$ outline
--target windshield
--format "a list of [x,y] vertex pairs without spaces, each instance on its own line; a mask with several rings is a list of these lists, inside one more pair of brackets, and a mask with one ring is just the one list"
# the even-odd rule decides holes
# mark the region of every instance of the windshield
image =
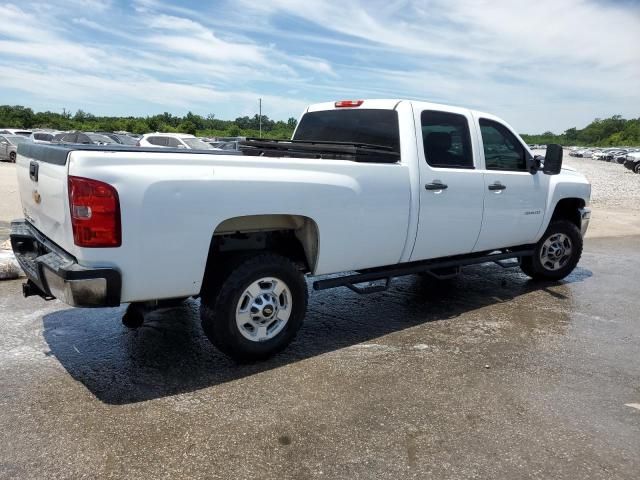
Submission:
[[127,135],[116,135],[122,145],[135,145],[137,144],[137,140]]
[[20,144],[22,143],[26,143],[30,142],[30,139],[26,137],[15,135],[11,136],[5,136],[5,137],[8,141],[14,145]]
[[182,138],[181,140],[185,142],[190,148],[195,149],[202,149],[206,150],[213,149],[213,147],[209,144],[197,138]]
[[399,127],[397,111],[391,110],[360,109],[350,109],[346,110],[330,110],[306,113],[302,118],[292,140],[360,143],[391,147],[394,151],[399,152]]
[[98,134],[87,134],[87,135],[91,140],[92,142],[96,143],[113,144],[117,143],[112,139],[104,135]]

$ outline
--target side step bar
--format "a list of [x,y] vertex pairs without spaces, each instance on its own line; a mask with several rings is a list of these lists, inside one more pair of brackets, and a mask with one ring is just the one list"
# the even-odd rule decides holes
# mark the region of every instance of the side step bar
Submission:
[[[475,254],[409,263],[359,271],[354,274],[315,281],[313,285],[314,290],[324,290],[344,286],[359,294],[364,294],[380,292],[389,288],[392,278],[424,272],[428,273],[438,279],[453,278],[459,271],[460,267],[470,265],[493,262],[504,268],[520,266],[522,257],[531,256],[535,253],[533,247],[527,246],[526,247],[495,253]],[[384,284],[360,287],[356,284],[367,282],[372,282],[384,280]],[[439,272],[452,268],[453,274],[443,274]],[[516,260],[509,262],[504,260]]]

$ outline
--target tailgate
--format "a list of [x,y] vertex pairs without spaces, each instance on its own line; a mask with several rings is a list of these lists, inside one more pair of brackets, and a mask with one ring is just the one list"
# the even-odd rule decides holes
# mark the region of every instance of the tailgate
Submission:
[[19,145],[16,166],[21,202],[25,219],[43,234],[59,246],[67,250],[72,246],[73,238],[71,227],[67,195],[67,165],[68,149],[42,144],[25,144]]

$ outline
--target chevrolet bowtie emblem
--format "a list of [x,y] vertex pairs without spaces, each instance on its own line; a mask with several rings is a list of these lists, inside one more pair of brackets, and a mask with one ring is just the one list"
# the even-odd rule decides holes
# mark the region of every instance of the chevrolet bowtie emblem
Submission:
[[41,196],[37,190],[34,190],[32,194],[33,199],[37,205],[41,203]]

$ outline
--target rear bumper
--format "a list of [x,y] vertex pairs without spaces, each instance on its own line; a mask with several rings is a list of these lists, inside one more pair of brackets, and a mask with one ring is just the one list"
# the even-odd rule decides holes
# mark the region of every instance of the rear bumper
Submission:
[[584,237],[587,231],[589,225],[591,213],[591,209],[587,207],[579,209],[579,210],[581,221],[581,233],[582,237]]
[[87,268],[80,266],[72,256],[55,245],[24,219],[12,222],[10,238],[15,257],[29,280],[24,289],[25,296],[37,294],[46,299],[57,298],[67,304],[76,307],[99,307],[116,306],[120,305],[121,285],[121,275],[117,270],[110,268]]

